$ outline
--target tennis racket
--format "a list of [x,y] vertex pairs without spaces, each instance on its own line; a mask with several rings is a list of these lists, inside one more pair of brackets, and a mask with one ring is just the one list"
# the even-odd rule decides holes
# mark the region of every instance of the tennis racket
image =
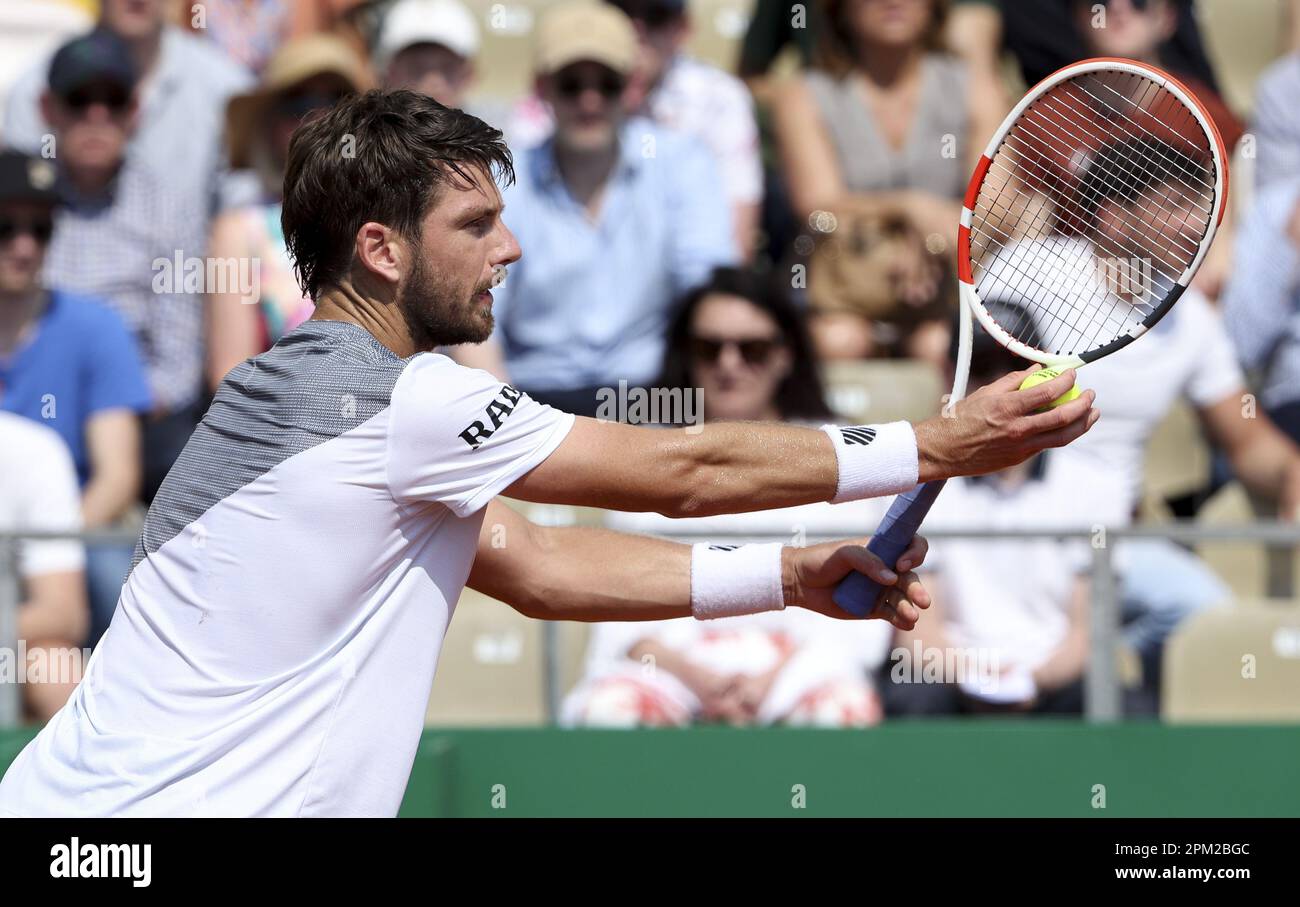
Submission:
[[[1004,120],[980,159],[969,183],[958,228],[959,344],[950,407],[965,396],[970,367],[973,320],[1013,354],[1049,367],[1076,368],[1118,351],[1151,329],[1176,304],[1203,260],[1223,214],[1228,178],[1223,142],[1203,106],[1184,86],[1158,68],[1130,60],[1098,57],[1062,68],[1031,89]],[[892,568],[910,543],[945,483],[933,480],[895,499],[867,548]],[[863,618],[872,611],[882,587],[861,573],[852,573],[839,584],[833,598],[844,611]]]

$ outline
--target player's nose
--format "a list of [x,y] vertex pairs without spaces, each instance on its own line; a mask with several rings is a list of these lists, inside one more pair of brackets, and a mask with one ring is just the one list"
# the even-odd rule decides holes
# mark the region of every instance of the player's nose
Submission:
[[500,227],[501,241],[491,262],[492,266],[501,265],[508,265],[519,260],[522,254],[519,244],[513,232],[501,222]]

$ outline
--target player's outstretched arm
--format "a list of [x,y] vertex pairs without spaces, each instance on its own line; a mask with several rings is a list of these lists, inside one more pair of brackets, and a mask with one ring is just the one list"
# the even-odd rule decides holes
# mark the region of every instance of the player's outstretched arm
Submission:
[[865,549],[866,539],[860,538],[802,548],[784,547],[773,558],[770,591],[758,583],[749,602],[744,584],[756,578],[748,574],[729,590],[726,560],[733,555],[744,569],[756,563],[760,581],[764,560],[751,561],[745,552],[774,546],[744,546],[736,551],[699,551],[707,546],[693,546],[595,528],[538,526],[499,500],[488,505],[468,586],[507,603],[525,615],[541,619],[591,621],[652,620],[694,616],[723,616],[717,609],[731,607],[736,614],[798,606],[834,617],[850,619],[830,599],[836,583],[854,569],[864,573],[886,586],[870,618],[884,619],[901,629],[911,629],[931,599],[913,571],[923,562],[928,546],[919,536],[890,572],[878,558]]
[[980,475],[1013,465],[1046,448],[1063,446],[1087,431],[1100,415],[1091,407],[1096,395],[1088,390],[1073,402],[1039,414],[1034,412],[1073,388],[1074,372],[1069,369],[1057,378],[1021,392],[1017,387],[1030,372],[1016,372],[974,393],[950,413],[911,426],[902,422],[830,432],[774,423],[711,423],[702,427],[660,430],[580,418],[565,440],[547,459],[511,485],[506,493],[522,500],[664,514],[674,518],[781,508],[816,502],[851,500],[902,492],[918,483],[960,475]]

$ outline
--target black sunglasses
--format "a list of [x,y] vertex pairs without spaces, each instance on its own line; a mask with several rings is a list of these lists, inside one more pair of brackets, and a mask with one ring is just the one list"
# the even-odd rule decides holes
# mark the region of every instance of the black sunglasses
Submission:
[[616,99],[623,93],[625,86],[624,80],[613,74],[607,74],[596,80],[585,80],[573,74],[564,74],[557,79],[557,89],[560,95],[568,99],[576,99],[586,90],[590,88],[599,92],[605,99],[610,100]]
[[89,87],[75,90],[67,95],[64,99],[64,103],[75,112],[81,113],[94,104],[98,103],[106,106],[112,112],[119,113],[127,108],[130,102],[131,95],[129,91],[119,86]]
[[692,356],[697,360],[707,364],[712,364],[717,362],[724,348],[732,345],[736,346],[744,362],[750,366],[761,366],[768,362],[774,350],[783,344],[779,338],[748,338],[744,339],[700,337],[691,337]]
[[49,241],[53,233],[53,219],[48,217],[40,217],[28,220],[21,220],[8,216],[0,215],[0,243],[7,242],[24,233],[31,235],[39,242],[43,244]]

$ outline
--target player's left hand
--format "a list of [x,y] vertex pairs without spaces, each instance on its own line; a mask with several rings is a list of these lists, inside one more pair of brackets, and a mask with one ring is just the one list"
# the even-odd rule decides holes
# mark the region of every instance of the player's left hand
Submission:
[[[787,547],[783,551],[783,576],[787,605],[796,605],[838,619],[883,619],[904,632],[914,628],[922,611],[931,605],[931,597],[914,571],[923,563],[928,549],[928,542],[918,534],[891,570],[876,556],[865,548],[870,538],[833,542],[802,548]],[[840,609],[833,601],[832,595],[839,581],[854,569],[884,586],[872,611],[864,618],[857,618]]]

